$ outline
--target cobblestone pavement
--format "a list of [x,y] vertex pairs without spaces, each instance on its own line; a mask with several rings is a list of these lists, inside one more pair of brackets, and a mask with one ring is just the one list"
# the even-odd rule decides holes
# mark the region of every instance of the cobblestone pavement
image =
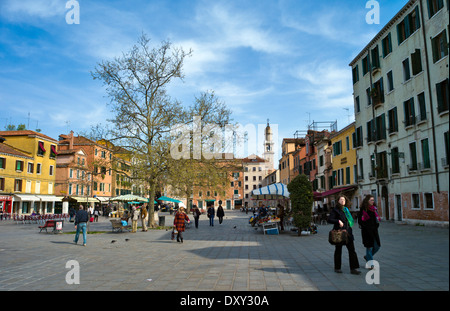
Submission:
[[[359,229],[355,229],[355,244],[361,267],[361,275],[349,274],[347,250],[343,249],[343,274],[335,274],[333,264],[334,247],[327,242],[330,225],[319,225],[318,234],[298,237],[294,232],[286,231],[278,235],[265,235],[248,224],[249,215],[236,211],[225,211],[226,217],[220,226],[216,217],[214,227],[210,227],[206,216],[201,216],[198,230],[193,225],[186,231],[183,244],[170,240],[170,231],[160,230],[132,233],[112,233],[109,220],[100,216],[100,222],[91,224],[91,231],[106,231],[99,234],[88,234],[87,247],[73,244],[74,234],[53,234],[39,233],[38,224],[16,224],[10,221],[0,221],[0,291],[40,290],[98,290],[205,291],[315,291],[328,290],[397,291],[449,290],[449,228],[423,227],[383,222],[380,226],[381,248],[375,258],[379,263],[379,284],[366,284],[365,253]],[[66,276],[74,266],[65,267],[68,260],[77,260],[80,268],[80,284],[67,284]],[[73,224],[65,222],[64,228],[65,232],[74,231]],[[172,224],[173,216],[166,215],[166,224]]]

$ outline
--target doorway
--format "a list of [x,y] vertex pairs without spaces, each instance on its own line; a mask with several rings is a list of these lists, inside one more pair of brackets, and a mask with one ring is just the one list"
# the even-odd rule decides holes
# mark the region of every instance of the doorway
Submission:
[[402,216],[402,204],[401,195],[395,195],[396,204],[397,216],[397,221],[403,221]]
[[383,210],[385,217],[386,220],[388,220],[390,219],[389,214],[389,202],[388,191],[386,186],[383,186],[382,189],[382,201],[384,206],[384,210]]

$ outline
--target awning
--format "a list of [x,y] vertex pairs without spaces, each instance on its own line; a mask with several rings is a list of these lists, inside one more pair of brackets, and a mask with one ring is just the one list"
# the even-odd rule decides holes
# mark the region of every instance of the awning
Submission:
[[181,203],[182,201],[167,197],[163,196],[159,198],[156,200],[161,201],[165,201],[174,202]]
[[110,197],[95,197],[101,202],[106,202],[110,200]]
[[331,195],[345,191],[351,190],[356,188],[356,186],[349,186],[351,187],[346,187],[331,189],[331,190],[320,193],[316,192],[314,193],[314,197],[316,198],[323,197],[321,198]]
[[275,183],[268,186],[259,188],[252,191],[252,197],[255,198],[266,198],[270,199],[283,198],[289,198],[290,193],[289,192],[286,185],[282,183]]
[[14,197],[22,201],[40,201],[40,200],[37,196],[33,195],[19,194],[14,194]]
[[70,198],[73,199],[77,201],[78,202],[87,202],[91,203],[92,202],[96,203],[100,202],[96,199],[98,198],[87,197],[89,198],[84,197],[80,197],[74,196]]
[[62,199],[62,197],[59,197],[51,195],[36,195],[36,197],[40,199],[43,202],[60,202]]
[[123,201],[127,202],[134,201],[148,202],[148,200],[147,199],[136,195],[130,194],[125,194],[127,195],[122,195],[109,199],[112,201]]

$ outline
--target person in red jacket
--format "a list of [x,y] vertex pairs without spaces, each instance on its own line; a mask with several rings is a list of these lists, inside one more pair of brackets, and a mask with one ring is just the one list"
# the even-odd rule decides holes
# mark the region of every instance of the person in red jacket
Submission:
[[185,221],[190,222],[190,220],[186,213],[185,212],[185,208],[183,207],[181,207],[177,213],[175,215],[174,222],[174,226],[176,229],[178,233],[177,234],[177,242],[179,242],[183,243],[183,237],[182,232],[186,231],[185,230]]

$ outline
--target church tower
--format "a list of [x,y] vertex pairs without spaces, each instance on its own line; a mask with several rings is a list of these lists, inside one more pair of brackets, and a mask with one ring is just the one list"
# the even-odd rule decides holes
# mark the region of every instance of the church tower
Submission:
[[264,153],[263,156],[264,158],[267,162],[267,169],[269,170],[273,170],[274,168],[274,149],[273,134],[269,124],[269,118],[267,121],[267,125],[265,129]]

